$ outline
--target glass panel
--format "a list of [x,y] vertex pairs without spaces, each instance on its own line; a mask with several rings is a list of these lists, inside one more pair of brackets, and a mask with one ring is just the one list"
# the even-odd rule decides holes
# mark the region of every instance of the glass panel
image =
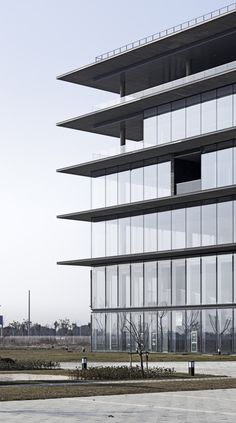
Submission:
[[179,260],[173,260],[172,263],[172,305],[184,305],[185,303],[185,261],[186,260],[183,259]]
[[126,218],[118,219],[119,225],[119,254],[129,254],[130,252],[130,217],[128,217]]
[[119,265],[119,307],[130,307],[130,265],[128,264],[122,264],[124,265]]
[[233,285],[232,274],[232,255],[230,254],[228,255],[219,255],[217,259],[218,265],[218,303],[231,303],[232,301],[232,289]]
[[211,132],[216,130],[216,90],[212,90],[202,94],[202,111],[201,109],[202,117],[202,133],[204,133]]
[[201,275],[200,268],[200,258],[188,258],[187,261],[187,305],[196,305],[201,303],[200,298],[200,273]]
[[92,316],[92,349],[95,351],[104,351],[105,343],[105,313],[93,313]]
[[232,309],[220,309],[222,310],[218,310],[218,320],[219,330],[218,328],[219,336],[219,345],[218,347],[222,353],[228,353],[232,352],[233,332],[232,330],[233,328]]
[[236,84],[234,84],[234,88],[233,101],[233,124],[236,125]]
[[172,211],[172,249],[176,249],[185,248],[185,209],[178,209]]
[[203,205],[202,208],[202,244],[203,246],[208,245],[212,245],[216,244],[216,204],[211,204],[209,205]]
[[171,214],[170,210],[165,212],[159,212],[158,215],[158,249],[159,251],[164,250],[170,250],[171,248]]
[[130,202],[130,172],[128,169],[127,171],[119,172],[118,175],[118,202],[119,204],[128,203]]
[[187,316],[185,326],[186,326],[187,346],[187,351],[190,352],[197,352],[201,351],[201,322],[200,318],[201,318],[199,310],[188,310],[187,312]]
[[186,342],[185,321],[185,311],[179,310],[181,311],[173,311],[172,314],[172,351],[177,352],[182,352],[186,351]]
[[185,111],[186,113],[185,106],[185,100],[177,100],[179,101],[174,101],[172,104],[172,141],[179,140],[185,138]]
[[232,184],[233,174],[233,170],[232,165],[233,165],[232,161],[233,157],[233,151],[232,147],[227,149],[217,151],[217,185],[218,187],[223,186],[230,185]]
[[[233,183],[236,184],[236,147],[234,147],[233,150]],[[236,105],[235,106],[236,108]]]
[[106,177],[106,206],[110,206],[117,205],[118,199],[118,177],[117,173],[113,173],[111,174],[107,174]]
[[132,216],[131,219],[131,253],[134,253],[143,252],[143,216]]
[[130,338],[130,331],[128,330],[129,326],[130,318],[130,313],[127,313],[123,312],[118,314],[119,323],[118,327],[119,333],[119,349],[122,351],[131,351]]
[[170,323],[171,313],[165,310],[163,310],[158,312],[158,351],[161,352],[167,352],[170,350],[169,345],[170,347],[170,341],[171,327]]
[[143,120],[145,121],[144,122],[144,141],[145,147],[148,147],[150,145],[156,145],[157,143],[157,116],[154,116]]
[[217,92],[217,130],[229,127],[231,127],[233,118],[232,109],[233,104],[232,97],[232,85],[224,87],[218,89]]
[[143,181],[144,183],[143,176],[143,167],[139,167],[131,170],[131,201],[133,202],[138,201],[142,201],[143,199]]
[[163,197],[172,195],[171,194],[171,166],[170,162],[164,162],[158,164],[158,197]]
[[109,308],[116,308],[117,306],[117,266],[108,266],[106,269],[106,307]]
[[157,143],[159,144],[166,143],[170,142],[171,138],[171,117],[170,104],[165,104],[167,105],[159,106],[158,109],[158,117],[157,115],[158,121],[157,127],[158,129],[158,138]]
[[104,308],[105,306],[105,267],[97,267],[92,269],[92,308]]
[[155,262],[146,262],[148,263],[144,263],[144,282],[145,280],[144,302],[145,306],[153,306],[157,305],[157,263]]
[[92,198],[92,208],[98,208],[105,207],[105,175],[103,176],[93,177],[91,178]]
[[202,313],[202,332],[203,352],[206,353],[215,353],[217,350],[217,334],[216,321],[217,323],[216,316],[216,310],[210,309],[212,310],[203,310]]
[[165,261],[159,261],[158,264],[158,305],[161,306],[167,305],[171,305],[171,262],[172,261],[169,260]]
[[200,207],[191,207],[186,209],[187,229],[187,247],[196,247],[201,245],[201,231],[200,218],[200,214],[201,210]]
[[148,199],[157,198],[157,164],[152,164],[154,165],[145,166],[144,169],[144,199]]
[[[236,304],[236,254],[234,254],[234,282],[233,280],[234,288],[234,297],[233,302],[235,302]],[[235,319],[235,323],[236,325],[236,321]]]
[[118,247],[118,224],[117,220],[109,220],[107,221],[106,222],[106,254],[107,256],[112,255],[117,255]]
[[144,333],[144,324],[143,313],[139,312],[141,313],[131,313],[131,326],[130,324],[131,330],[131,345],[132,351],[136,351],[138,345],[137,344],[138,337],[144,345],[145,336]]
[[202,303],[205,304],[209,304],[216,303],[216,257],[214,256],[209,256],[205,257],[202,257]]
[[215,188],[216,186],[216,152],[209,152],[211,153],[206,153],[201,155],[201,163],[202,183],[202,190],[206,189]]
[[131,306],[134,307],[142,307],[143,305],[143,264],[141,263],[135,263],[131,264]]
[[92,257],[106,256],[105,255],[105,222],[93,222],[92,225]]
[[200,95],[198,95],[191,97],[187,98],[186,117],[186,132],[187,130],[186,136],[188,137],[192,137],[200,134],[200,120],[201,122],[200,115]]
[[148,313],[144,313],[144,317],[145,321],[144,326],[144,334],[145,338],[144,347],[146,351],[153,351],[153,352],[157,351],[157,313],[156,313],[146,312]]
[[230,201],[223,203],[218,203],[217,206],[217,226],[218,234],[217,238],[218,244],[227,243],[231,243],[233,239],[233,210],[232,203],[233,202]]
[[107,313],[106,318],[106,350],[112,351],[117,351],[118,349],[118,333],[117,314],[111,313]]
[[154,213],[150,214],[144,215],[144,250],[145,252],[152,251],[157,251],[157,213]]

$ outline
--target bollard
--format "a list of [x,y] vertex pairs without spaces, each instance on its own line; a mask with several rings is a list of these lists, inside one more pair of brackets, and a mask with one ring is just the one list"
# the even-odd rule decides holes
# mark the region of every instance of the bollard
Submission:
[[87,357],[83,357],[82,360],[82,369],[86,370],[87,368]]
[[145,352],[146,360],[146,370],[148,370],[148,364],[149,356],[149,352],[147,351]]
[[194,361],[190,361],[189,363],[188,361],[188,373],[190,376],[194,376],[195,372],[195,363]]

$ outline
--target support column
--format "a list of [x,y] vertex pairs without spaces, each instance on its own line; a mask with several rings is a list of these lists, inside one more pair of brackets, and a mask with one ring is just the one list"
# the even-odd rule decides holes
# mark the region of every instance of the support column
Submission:
[[125,122],[121,122],[120,125],[120,146],[124,146],[126,143],[126,133]]
[[191,61],[190,59],[186,59],[185,68],[185,75],[187,76],[191,75]]
[[124,97],[126,94],[126,86],[125,75],[123,72],[120,76],[120,97]]

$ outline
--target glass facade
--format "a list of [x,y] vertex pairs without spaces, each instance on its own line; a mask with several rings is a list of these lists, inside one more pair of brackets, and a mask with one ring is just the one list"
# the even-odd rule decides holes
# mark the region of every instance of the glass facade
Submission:
[[236,84],[223,87],[179,100],[153,108],[144,112],[144,146],[155,145],[172,142],[190,137],[198,136],[204,134],[231,127],[236,125],[235,104],[235,100]]
[[[210,255],[199,257],[190,257],[183,259],[163,260],[140,263],[123,264],[117,266],[97,267],[92,270],[92,284],[94,293],[92,297],[92,309],[119,308],[129,308],[195,305],[229,304],[234,302],[236,273],[236,263],[234,254],[224,254],[220,255]],[[104,304],[104,298],[107,298]]]
[[224,244],[229,244],[236,241],[235,232],[236,201],[232,200],[222,201],[210,204],[207,203],[202,205],[143,215],[134,216],[101,222],[92,222],[92,251],[93,257],[105,256],[112,256],[121,254],[138,253],[157,251],[172,250]]
[[236,349],[235,336],[236,338],[235,315],[235,310],[230,308],[187,309],[169,310],[131,312],[103,313],[92,313],[92,350],[101,351],[107,350],[112,351],[135,351],[136,347],[127,326],[131,320],[135,327],[143,336],[144,350],[156,352],[174,352],[178,353],[189,352],[216,353],[220,349],[222,353],[235,353]]

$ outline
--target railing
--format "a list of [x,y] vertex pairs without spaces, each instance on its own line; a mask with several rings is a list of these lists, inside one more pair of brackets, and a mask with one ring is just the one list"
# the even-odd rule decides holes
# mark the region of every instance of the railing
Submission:
[[203,23],[211,20],[236,10],[236,3],[232,3],[232,4],[213,11],[207,14],[198,17],[194,19],[190,20],[178,25],[167,29],[136,41],[122,46],[116,49],[112,50],[100,55],[95,57],[95,62],[108,59],[114,56],[125,52],[160,39],[174,34]]
[[176,184],[176,194],[182,194],[199,191],[201,190],[201,179],[197,180],[194,180],[181,183]]

